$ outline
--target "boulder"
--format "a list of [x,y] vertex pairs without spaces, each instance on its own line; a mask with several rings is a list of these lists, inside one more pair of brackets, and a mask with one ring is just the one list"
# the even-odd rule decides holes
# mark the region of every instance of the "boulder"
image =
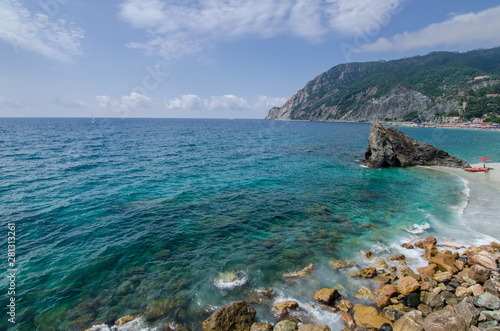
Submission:
[[428,260],[429,260],[433,257],[438,254],[438,251],[435,245],[433,244],[428,244],[425,248],[424,258]]
[[380,316],[376,308],[368,306],[358,304],[354,306],[354,319],[357,324],[362,327],[368,329],[373,329],[378,330],[383,324],[387,323],[392,326],[392,322],[384,317]]
[[376,268],[372,267],[367,267],[356,272],[355,275],[356,276],[362,278],[372,278],[376,276],[377,275],[377,271]]
[[458,304],[454,307],[456,314],[464,318],[465,321],[467,325],[474,325],[477,323],[480,312],[472,303],[467,300],[464,300]]
[[424,319],[422,314],[419,310],[415,310],[407,313],[397,321],[394,324],[393,331],[424,331]]
[[330,267],[335,270],[353,267],[357,264],[352,260],[333,260],[329,262]]
[[477,264],[490,269],[497,269],[498,264],[497,266],[498,255],[495,253],[490,253],[486,251],[481,251],[477,253],[470,256],[468,256],[468,261],[469,265],[472,265]]
[[284,316],[288,314],[291,310],[296,310],[299,306],[297,302],[295,301],[287,300],[289,301],[282,301],[276,302],[273,306],[273,308],[275,312],[278,316]]
[[488,280],[489,278],[490,272],[484,267],[480,265],[476,264],[470,267],[466,272],[466,274],[468,278],[473,280],[478,283],[482,284]]
[[328,305],[332,304],[339,296],[340,298],[340,293],[336,290],[338,289],[333,289],[323,288],[315,293],[313,299],[318,302]]
[[349,329],[353,329],[355,328],[355,324],[354,320],[350,314],[344,311],[341,311],[340,314],[345,324]]
[[409,277],[404,277],[399,280],[397,286],[398,292],[405,296],[419,289],[420,285],[418,281],[416,281],[413,277],[407,276]]
[[313,272],[314,268],[315,268],[313,264],[309,264],[308,266],[299,271],[287,273],[285,273],[284,277],[287,278],[291,279],[298,278],[303,278],[308,276]]
[[439,253],[431,259],[430,258],[430,263],[432,263],[436,264],[438,269],[443,272],[448,272],[457,273],[458,269],[454,266],[455,259],[452,255],[443,253]]
[[463,317],[451,312],[447,310],[440,310],[432,313],[427,316],[424,321],[424,327],[425,331],[466,331],[468,326],[465,321]]
[[380,284],[387,284],[391,282],[391,278],[390,278],[386,276],[376,276],[372,279],[375,281]]
[[[294,322],[289,320],[283,320],[281,321],[275,325],[274,330],[275,331],[293,331],[297,330],[297,323]],[[222,330],[230,330],[228,329],[219,329]]]
[[422,291],[420,297],[421,302],[433,308],[440,308],[444,307],[446,300],[438,293],[437,293]]
[[338,309],[345,312],[349,311],[350,309],[354,307],[354,304],[351,302],[347,300],[340,300],[337,306],[336,305],[337,309]]
[[481,321],[492,321],[490,320],[500,321],[500,310],[495,311],[491,311],[485,310],[481,312],[479,317],[478,320]]
[[400,310],[388,307],[387,307],[382,310],[382,315],[386,318],[394,322],[395,321],[399,320],[401,318],[405,315],[405,312]]
[[237,301],[225,305],[216,311],[207,319],[202,324],[203,330],[206,331],[230,330],[239,331],[249,331],[255,318],[256,312],[254,308],[244,301]]
[[472,290],[469,286],[469,288],[465,288],[461,286],[460,286],[455,289],[455,293],[457,297],[461,297],[472,296],[473,294]]
[[428,245],[433,244],[431,245],[436,245],[437,241],[435,237],[434,236],[430,236],[422,240],[415,243],[415,247],[423,249]]
[[496,310],[500,308],[500,298],[488,292],[484,292],[484,293],[478,296],[477,299],[476,306],[482,307],[491,310]]
[[404,298],[404,302],[407,307],[414,308],[416,309],[421,303],[420,299],[420,295],[421,294],[414,292],[409,294]]
[[500,284],[490,279],[484,283],[483,288],[485,292],[488,292],[498,297],[500,297]]
[[269,324],[261,323],[253,323],[251,327],[250,331],[273,331],[273,326]]
[[373,252],[370,250],[364,250],[362,254],[365,259],[369,259],[373,256]]
[[434,278],[437,282],[442,283],[449,281],[453,276],[453,273],[451,272],[439,272],[435,274],[433,278]]
[[481,330],[494,331],[498,331],[500,328],[498,328],[499,324],[499,322],[493,320],[491,321],[480,322],[477,327]]
[[386,128],[378,122],[372,122],[369,140],[369,144],[365,156],[365,166],[373,168],[407,167],[420,165],[421,166],[442,166],[458,168],[465,168],[470,166],[467,162],[451,156],[447,153],[432,146],[418,141],[393,128]]
[[397,295],[397,289],[394,285],[390,284],[386,284],[388,285],[382,285],[377,288],[374,292],[377,296],[385,296],[392,297]]
[[392,261],[406,260],[406,256],[403,254],[397,254],[399,255],[390,256],[386,259]]
[[376,297],[375,296],[371,290],[370,291],[367,287],[363,287],[359,289],[355,296],[356,298],[361,299],[367,299],[367,298],[372,300]]
[[432,277],[436,274],[437,265],[432,263],[428,265],[429,266],[418,268],[417,270],[418,272],[421,276],[422,278],[422,275],[427,275]]
[[391,300],[390,297],[386,296],[379,296],[375,301],[375,305],[380,308],[384,308],[390,305],[391,304]]
[[483,287],[479,284],[476,284],[469,287],[471,289],[472,293],[474,296],[478,296],[485,292],[484,291]]
[[388,266],[386,262],[382,259],[381,258],[377,258],[373,264],[374,267],[381,269],[386,269]]
[[414,246],[410,243],[403,243],[402,246],[403,248],[408,249],[414,249]]
[[326,325],[322,324],[302,324],[298,326],[298,331],[331,331],[330,327]]

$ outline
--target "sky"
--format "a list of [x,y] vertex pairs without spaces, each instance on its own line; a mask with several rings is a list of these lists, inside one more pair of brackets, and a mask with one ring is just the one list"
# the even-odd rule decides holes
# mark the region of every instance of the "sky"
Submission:
[[500,46],[500,2],[494,0],[232,0],[0,0],[0,117],[113,117],[194,118],[264,118],[271,107],[282,105],[309,81],[331,67],[348,62],[388,60],[440,51],[463,51]]

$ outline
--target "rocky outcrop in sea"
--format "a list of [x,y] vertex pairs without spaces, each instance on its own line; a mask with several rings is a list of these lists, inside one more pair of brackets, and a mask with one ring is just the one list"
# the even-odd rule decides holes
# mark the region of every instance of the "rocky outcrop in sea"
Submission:
[[468,163],[428,144],[420,142],[391,127],[386,128],[378,122],[374,122],[371,126],[368,149],[365,154],[365,165],[371,168],[407,167],[416,166],[441,166],[457,168],[467,168],[471,166]]

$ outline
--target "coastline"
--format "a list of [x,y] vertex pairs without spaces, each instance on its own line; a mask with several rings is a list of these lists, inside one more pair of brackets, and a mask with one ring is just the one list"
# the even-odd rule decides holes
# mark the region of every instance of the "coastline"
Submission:
[[[491,169],[488,173],[471,173],[467,172],[462,169],[435,166],[427,168],[437,171],[440,171],[455,175],[463,179],[470,190],[467,205],[462,216],[467,226],[476,231],[482,233],[495,239],[500,241],[500,229],[496,223],[496,219],[491,217],[497,207],[496,201],[498,201],[497,197],[500,197],[500,163],[493,163],[491,162],[486,165]],[[473,167],[482,167],[483,163],[470,165]]]

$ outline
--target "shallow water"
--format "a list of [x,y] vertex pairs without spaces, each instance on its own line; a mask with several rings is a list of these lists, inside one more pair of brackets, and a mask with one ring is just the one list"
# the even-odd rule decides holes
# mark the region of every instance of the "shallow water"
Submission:
[[[466,183],[456,176],[423,168],[374,170],[365,168],[357,160],[363,157],[369,132],[369,124],[294,122],[277,122],[258,120],[102,119],[94,126],[86,119],[0,119],[0,189],[1,217],[4,223],[15,222],[17,229],[17,330],[77,330],[104,323],[110,325],[120,316],[158,310],[168,313],[145,322],[141,327],[160,328],[167,323],[176,322],[200,330],[200,323],[213,309],[231,301],[251,298],[252,290],[262,287],[274,288],[277,298],[293,298],[300,301],[314,321],[330,324],[335,330],[342,325],[338,315],[310,308],[312,292],[321,288],[343,283],[345,295],[354,295],[361,283],[342,272],[333,271],[328,265],[330,259],[359,258],[359,251],[370,248],[384,256],[400,251],[399,244],[418,235],[481,242],[489,237],[465,228],[464,209],[469,198]],[[478,153],[488,153],[468,144],[485,138],[499,146],[500,134],[490,132],[404,128],[410,135],[473,162]],[[317,266],[310,278],[286,282],[282,274],[301,269],[310,263]],[[220,287],[219,273],[233,271],[240,277],[237,283]],[[266,306],[256,305],[259,321],[276,322]],[[6,318],[0,320],[1,328],[8,326]],[[2,278],[1,288],[9,287]],[[2,303],[9,299],[4,293]]]

